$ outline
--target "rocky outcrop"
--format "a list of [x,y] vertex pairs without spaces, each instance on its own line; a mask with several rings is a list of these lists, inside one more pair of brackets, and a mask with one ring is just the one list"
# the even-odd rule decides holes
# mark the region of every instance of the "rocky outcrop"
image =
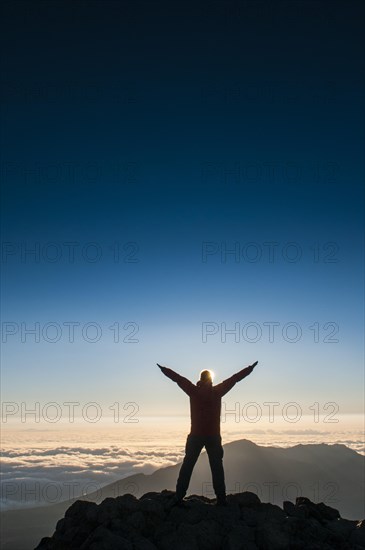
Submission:
[[165,491],[145,493],[139,500],[131,494],[106,499],[99,505],[93,502],[78,500],[69,507],[64,518],[58,521],[53,537],[43,538],[35,550],[212,550],[224,549],[229,550],[311,550],[350,549],[359,550],[365,548],[365,520],[361,521],[343,519],[337,510],[322,503],[316,504],[304,497],[297,497],[296,503],[285,501],[282,508],[273,504],[261,502],[255,493],[247,492],[227,495],[227,506],[216,506],[216,501],[203,496],[191,495],[185,499],[183,506],[173,506],[174,491]]

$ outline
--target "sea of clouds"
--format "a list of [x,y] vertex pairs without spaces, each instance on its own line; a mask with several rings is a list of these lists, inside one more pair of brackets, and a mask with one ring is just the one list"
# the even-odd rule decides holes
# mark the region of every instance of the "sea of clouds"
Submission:
[[74,447],[62,446],[52,449],[31,448],[27,449],[8,449],[1,453],[1,509],[4,510],[51,504],[96,491],[105,485],[137,473],[149,474],[159,468],[176,464],[183,458],[183,446],[178,450],[172,450],[165,447],[141,450],[121,448],[115,445],[108,447]]
[[[85,432],[76,428],[72,433],[69,426],[64,432],[24,429],[9,433],[0,455],[0,502],[1,510],[17,509],[51,504],[96,492],[106,485],[119,481],[118,491],[133,493],[136,489],[135,484],[128,485],[128,477],[134,474],[142,473],[148,475],[160,468],[178,464],[184,458],[185,442],[188,431],[186,422],[183,427],[161,430],[154,425],[147,429],[121,432],[120,430],[105,430]],[[265,445],[285,447],[298,444],[341,443],[360,453],[365,454],[363,434],[358,425],[354,428],[342,425],[329,426],[325,429],[291,427],[282,425],[280,429],[253,427],[242,429],[234,423],[222,425],[222,445],[241,439],[249,439],[259,445]]]

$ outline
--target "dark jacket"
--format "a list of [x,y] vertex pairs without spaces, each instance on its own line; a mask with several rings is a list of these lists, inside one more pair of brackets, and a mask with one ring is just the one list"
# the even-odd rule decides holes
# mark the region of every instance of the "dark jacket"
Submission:
[[190,433],[196,435],[220,435],[221,398],[232,389],[236,383],[252,372],[252,367],[249,366],[217,385],[207,384],[203,384],[199,381],[196,386],[186,378],[180,375],[171,369],[166,367],[160,367],[163,373],[172,380],[176,382],[179,386],[190,398],[191,428]]

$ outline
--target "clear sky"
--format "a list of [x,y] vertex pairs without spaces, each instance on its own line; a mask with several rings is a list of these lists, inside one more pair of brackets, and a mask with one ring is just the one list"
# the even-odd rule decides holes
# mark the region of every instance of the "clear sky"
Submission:
[[7,54],[3,60],[2,233],[2,400],[33,408],[35,403],[78,403],[98,402],[104,413],[114,404],[137,403],[139,415],[187,415],[189,398],[159,371],[155,362],[171,367],[196,383],[201,369],[212,368],[218,382],[256,360],[260,362],[253,374],[232,390],[226,403],[297,402],[306,412],[316,402],[323,413],[326,403],[336,403],[341,414],[363,412],[364,180],[362,2],[279,2],[248,3],[215,2],[207,6],[199,2],[58,2],[6,3],[8,25],[2,32]]

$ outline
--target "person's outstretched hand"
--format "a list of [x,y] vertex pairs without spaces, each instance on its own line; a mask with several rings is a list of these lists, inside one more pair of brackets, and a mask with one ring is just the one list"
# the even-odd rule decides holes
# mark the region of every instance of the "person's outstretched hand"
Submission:
[[249,366],[248,369],[248,374],[250,374],[258,363],[258,361],[256,361],[256,362]]

